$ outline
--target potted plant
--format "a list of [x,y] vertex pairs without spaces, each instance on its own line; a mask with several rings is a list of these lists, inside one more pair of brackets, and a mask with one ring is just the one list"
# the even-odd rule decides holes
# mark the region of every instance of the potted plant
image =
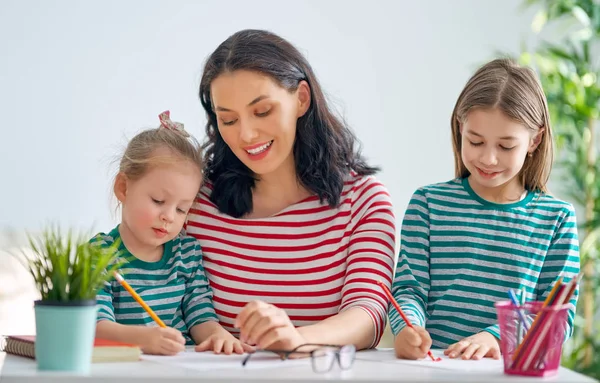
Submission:
[[41,296],[40,300],[34,302],[36,330],[35,353],[39,370],[55,370],[87,373],[90,369],[93,347],[97,313],[96,302],[96,294],[106,281],[112,278],[112,273],[120,267],[121,263],[117,262],[118,252],[118,243],[108,248],[90,244],[84,237],[75,235],[70,231],[64,235],[58,227],[51,227],[36,237],[29,236],[30,251],[24,253],[24,263],[34,279]]
[[553,172],[553,179],[558,180],[556,193],[568,196],[578,209],[581,267],[585,274],[580,290],[573,336],[564,349],[562,365],[600,379],[600,322],[597,302],[600,295],[600,203],[600,84],[598,80],[600,76],[599,54],[600,40],[600,2],[593,0],[525,0],[525,6],[538,6],[538,11],[532,22],[532,30],[538,34],[548,24],[561,28],[561,38],[552,42],[544,41],[534,50],[522,52],[520,62],[535,68],[538,72],[547,98],[557,144],[557,172]]

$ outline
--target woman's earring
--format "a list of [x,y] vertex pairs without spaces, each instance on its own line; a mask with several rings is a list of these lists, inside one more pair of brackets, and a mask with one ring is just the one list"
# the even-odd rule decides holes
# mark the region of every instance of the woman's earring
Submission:
[[530,158],[533,157],[533,152],[528,152],[527,156]]

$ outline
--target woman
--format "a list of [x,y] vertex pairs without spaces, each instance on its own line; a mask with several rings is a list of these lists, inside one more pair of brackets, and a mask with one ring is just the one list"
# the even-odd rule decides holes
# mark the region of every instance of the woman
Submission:
[[214,292],[214,305],[221,324],[244,341],[264,349],[291,350],[305,343],[353,344],[359,349],[374,347],[383,333],[388,302],[377,281],[391,285],[395,249],[395,223],[390,196],[384,186],[371,176],[379,169],[368,165],[355,149],[356,139],[341,119],[334,115],[309,64],[296,48],[277,35],[261,30],[243,30],[231,36],[218,47],[207,60],[199,89],[202,104],[207,114],[205,165],[206,182],[189,214],[187,232],[200,240],[203,247],[205,269]]

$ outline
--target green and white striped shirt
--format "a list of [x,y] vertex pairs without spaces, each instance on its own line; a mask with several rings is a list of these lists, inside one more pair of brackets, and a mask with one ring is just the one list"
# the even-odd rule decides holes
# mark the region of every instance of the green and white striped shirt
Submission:
[[[120,271],[131,286],[154,311],[166,325],[181,331],[189,345],[194,344],[188,331],[195,325],[208,321],[217,321],[212,302],[212,291],[206,278],[202,261],[202,254],[199,242],[194,238],[180,233],[176,238],[164,244],[164,254],[159,262],[146,262],[136,258],[121,244],[122,257],[127,261]],[[97,295],[99,310],[97,320],[108,320],[127,325],[140,325],[153,326],[157,325],[146,312],[116,280],[112,278]],[[118,227],[107,234],[99,233],[90,242],[110,247],[119,236]]]
[[[466,178],[419,188],[414,194],[404,215],[401,233],[401,248],[392,289],[393,295],[413,324],[425,327],[431,335],[434,348],[443,348],[463,338],[485,330],[499,338],[499,333],[494,302],[508,299],[507,290],[526,288],[527,300],[544,300],[557,280],[562,276],[566,282],[577,276],[580,266],[576,218],[572,205],[543,193],[530,192],[519,202],[508,204],[497,204],[484,200],[473,191]],[[405,325],[394,308],[390,306],[389,315],[392,331],[396,335]],[[577,290],[571,301],[572,306],[568,316],[567,337],[571,335],[577,297]]]

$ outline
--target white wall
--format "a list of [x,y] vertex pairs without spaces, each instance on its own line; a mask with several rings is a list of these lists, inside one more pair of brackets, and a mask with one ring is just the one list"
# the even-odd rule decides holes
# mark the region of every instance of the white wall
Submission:
[[384,168],[380,176],[393,196],[397,214],[400,218],[412,193],[418,186],[453,178],[453,164],[448,121],[456,98],[473,70],[500,50],[517,53],[524,38],[531,40],[529,29],[532,11],[520,11],[521,0],[353,1],[334,0],[256,1],[107,0],[95,1],[1,0],[0,5],[0,132],[0,229],[33,230],[50,221],[95,230],[109,230],[115,224],[110,203],[110,181],[115,168],[110,162],[137,130],[157,125],[157,113],[169,108],[174,119],[185,123],[187,129],[201,139],[205,118],[196,93],[204,59],[224,39],[241,28],[266,28],[286,37],[306,54],[323,85],[362,141],[367,158]]

